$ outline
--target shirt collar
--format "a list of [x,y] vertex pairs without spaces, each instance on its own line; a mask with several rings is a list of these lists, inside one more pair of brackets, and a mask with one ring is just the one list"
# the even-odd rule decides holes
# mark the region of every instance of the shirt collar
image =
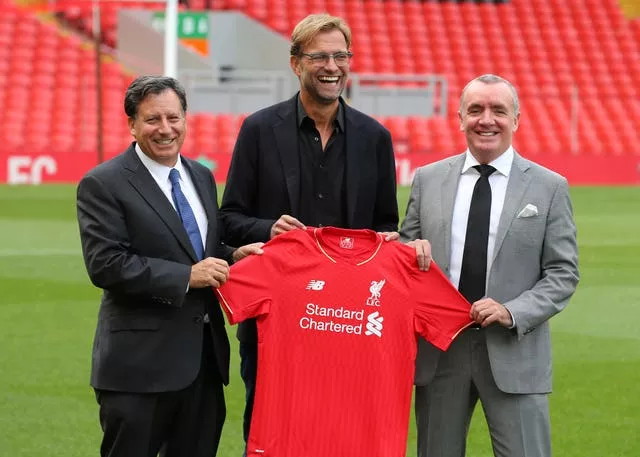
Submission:
[[[496,168],[496,172],[507,177],[509,176],[514,157],[514,151],[511,145],[507,150],[497,158],[488,164]],[[465,155],[465,160],[461,174],[465,174],[474,166],[480,164],[475,157],[474,157],[467,148]]]
[[[334,121],[334,125],[337,125],[340,131],[344,133],[344,109],[342,105],[343,101],[341,96],[339,100],[338,110]],[[298,128],[302,127],[302,124],[306,117],[311,120],[305,110],[302,104],[300,97],[298,92],[297,101],[297,112]]]
[[149,172],[161,182],[169,182],[169,174],[171,169],[174,168],[178,170],[182,181],[185,171],[180,155],[178,155],[178,159],[174,167],[169,167],[159,163],[147,156],[141,149],[138,143],[136,141],[135,147],[135,151],[145,167],[149,170]]

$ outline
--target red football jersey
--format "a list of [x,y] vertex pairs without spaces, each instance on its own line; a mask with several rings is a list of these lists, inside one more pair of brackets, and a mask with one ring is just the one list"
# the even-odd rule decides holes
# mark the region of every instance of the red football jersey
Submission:
[[248,457],[403,457],[405,453],[417,342],[417,334],[445,351],[455,336],[471,323],[468,303],[451,284],[434,263],[427,272],[419,271],[414,249],[397,242],[385,242],[381,235],[369,230],[350,230],[328,227],[320,229],[294,230],[278,236],[265,245],[263,255],[249,257],[232,266],[229,281],[216,291],[231,324],[257,316],[258,336],[258,369],[256,394],[247,451]]

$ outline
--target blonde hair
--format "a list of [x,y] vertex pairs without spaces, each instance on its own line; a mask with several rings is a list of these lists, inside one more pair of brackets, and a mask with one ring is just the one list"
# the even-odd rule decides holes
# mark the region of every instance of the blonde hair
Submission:
[[331,31],[337,29],[344,35],[348,51],[350,49],[351,43],[351,30],[344,20],[340,17],[332,16],[326,13],[320,14],[312,14],[306,17],[296,25],[292,33],[291,40],[290,55],[295,56],[299,56],[305,46],[309,44],[319,33]]

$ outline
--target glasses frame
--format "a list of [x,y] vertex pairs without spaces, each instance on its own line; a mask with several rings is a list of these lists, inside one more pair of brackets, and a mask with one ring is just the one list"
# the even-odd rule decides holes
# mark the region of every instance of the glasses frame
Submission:
[[[336,65],[340,67],[348,65],[353,57],[353,53],[349,51],[337,51],[339,52],[331,53],[320,52],[316,53],[300,53],[300,57],[301,56],[307,57],[313,65],[317,66],[326,65],[330,59],[333,59]],[[347,57],[347,61],[344,63],[340,63],[336,60],[336,56],[340,57],[344,55]]]

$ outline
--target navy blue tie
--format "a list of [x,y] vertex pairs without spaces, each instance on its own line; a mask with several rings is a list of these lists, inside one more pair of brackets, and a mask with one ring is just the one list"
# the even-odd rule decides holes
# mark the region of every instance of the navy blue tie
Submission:
[[198,260],[202,260],[204,255],[204,251],[202,239],[194,213],[180,187],[180,174],[178,170],[174,168],[170,171],[169,176],[172,186],[172,197],[178,213],[182,221],[184,227],[189,237],[192,244]]

